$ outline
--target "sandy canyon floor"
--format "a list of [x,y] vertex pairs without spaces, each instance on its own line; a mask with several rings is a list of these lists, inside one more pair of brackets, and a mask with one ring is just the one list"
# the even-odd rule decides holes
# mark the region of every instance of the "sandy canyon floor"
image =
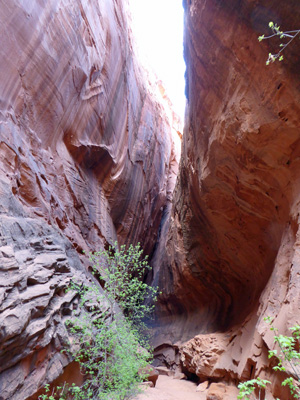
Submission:
[[184,380],[178,380],[168,376],[160,375],[157,380],[155,388],[147,388],[143,393],[138,396],[135,400],[206,400],[206,392],[196,392],[197,386],[196,384],[190,381]]

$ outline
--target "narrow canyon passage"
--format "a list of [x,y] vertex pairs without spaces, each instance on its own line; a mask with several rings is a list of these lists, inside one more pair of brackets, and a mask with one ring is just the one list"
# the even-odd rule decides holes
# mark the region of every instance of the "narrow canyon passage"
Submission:
[[287,21],[293,29],[298,29],[299,4],[292,0],[284,9],[273,0],[266,3],[245,1],[242,5],[236,1],[220,2],[184,1],[185,13],[185,58],[187,65],[187,88],[188,106],[186,114],[179,174],[174,194],[171,216],[163,228],[153,261],[154,281],[162,290],[157,310],[154,344],[156,357],[171,368],[177,368],[179,364],[202,380],[234,382],[258,376],[273,380],[269,389],[275,396],[287,398],[288,394],[280,385],[280,377],[273,374],[267,356],[267,350],[273,347],[273,336],[264,320],[267,315],[273,317],[275,325],[282,334],[288,334],[288,327],[298,323],[299,315],[299,194],[300,185],[299,86],[299,41],[287,53],[285,62],[266,66],[268,49],[275,52],[279,43],[261,44],[257,39],[258,35],[267,34],[270,20]]
[[[127,0],[47,0],[36,1],[0,0],[1,41],[0,124],[0,400],[31,400],[47,382],[52,382],[68,370],[71,360],[62,350],[70,338],[64,322],[78,307],[77,297],[68,290],[71,278],[88,285],[92,282],[90,262],[83,252],[106,249],[116,241],[121,245],[140,243],[151,262],[152,270],[147,279],[161,290],[152,327],[155,363],[203,382],[222,385],[223,396],[240,382],[258,376],[272,381],[267,391],[268,399],[289,399],[280,385],[282,378],[273,372],[266,353],[273,347],[273,336],[263,320],[267,315],[274,318],[274,326],[283,334],[300,319],[299,279],[300,269],[299,242],[300,186],[300,40],[285,50],[285,61],[265,65],[269,52],[277,50],[278,42],[258,42],[257,36],[268,33],[270,19],[291,29],[299,29],[300,3],[295,0],[282,4],[275,0],[184,0],[184,48],[187,104],[183,136],[162,85],[145,71],[137,57]],[[209,394],[190,391],[192,383],[159,377],[159,385],[147,393],[165,400],[182,392],[182,398],[209,398]],[[179,155],[178,142],[183,146]]]

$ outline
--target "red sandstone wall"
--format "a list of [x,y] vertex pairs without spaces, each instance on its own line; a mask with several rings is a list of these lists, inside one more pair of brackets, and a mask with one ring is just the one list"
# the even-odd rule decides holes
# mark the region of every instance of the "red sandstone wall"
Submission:
[[142,243],[147,253],[151,253],[156,242],[164,207],[170,202],[177,171],[177,151],[174,145],[172,119],[167,117],[164,107],[157,99],[159,88],[149,83],[146,75],[136,63],[127,15],[127,3],[120,0],[71,0],[11,1],[1,0],[0,5],[1,36],[0,77],[0,270],[0,399],[25,400],[48,380],[56,378],[69,361],[58,352],[65,344],[64,318],[75,305],[64,291],[72,275],[84,280],[86,260],[81,249],[96,250],[116,240],[120,243]]
[[[268,374],[267,348],[272,346],[272,336],[263,320],[264,316],[273,316],[281,333],[286,333],[288,326],[299,321],[299,267],[300,135],[300,110],[299,39],[287,49],[284,62],[266,66],[265,62],[269,51],[276,51],[268,42],[258,43],[257,36],[266,32],[269,21],[277,22],[285,29],[299,29],[300,6],[296,0],[283,4],[276,1],[223,1],[185,0],[185,56],[187,64],[187,86],[188,106],[179,176],[175,194],[172,220],[161,248],[159,267],[155,267],[155,279],[164,290],[160,300],[157,343],[161,344],[184,339],[200,333],[204,336],[193,340],[182,351],[185,366],[202,378],[238,380],[250,378],[251,374]],[[275,382],[273,390],[276,395],[280,393]],[[221,339],[215,332],[225,332]]]

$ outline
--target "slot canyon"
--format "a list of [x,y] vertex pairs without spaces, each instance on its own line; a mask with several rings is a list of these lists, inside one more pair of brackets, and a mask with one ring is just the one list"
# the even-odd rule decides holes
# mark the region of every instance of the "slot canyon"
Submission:
[[153,81],[136,56],[128,0],[0,0],[1,37],[0,124],[0,400],[33,400],[44,385],[72,372],[72,359],[60,351],[69,342],[65,322],[77,305],[74,293],[66,290],[74,277],[84,282],[91,280],[89,259],[82,253],[107,248],[116,241],[121,245],[140,243],[153,268],[147,277],[148,283],[159,287],[160,293],[151,325],[155,362],[172,370],[181,371],[198,382],[217,383],[220,394],[208,400],[231,399],[238,383],[257,376],[271,380],[265,399],[289,399],[289,394],[280,384],[286,375],[274,373],[267,351],[273,348],[273,335],[263,318],[271,317],[280,334],[288,334],[288,328],[300,322],[300,92],[300,43],[297,38],[285,51],[283,62],[265,63],[269,52],[276,52],[277,42],[256,40],[260,34],[268,34],[268,24],[272,20],[288,30],[300,28],[300,3],[296,0],[283,3],[276,0],[184,0],[184,56],[186,63],[186,110],[183,130],[160,81]]

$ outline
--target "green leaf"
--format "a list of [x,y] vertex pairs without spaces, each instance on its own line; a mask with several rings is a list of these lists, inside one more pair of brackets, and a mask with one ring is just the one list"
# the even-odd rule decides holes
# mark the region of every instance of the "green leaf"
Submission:
[[[104,295],[97,285],[85,286],[80,282],[71,282],[72,289],[78,293],[80,300],[78,317],[69,319],[66,324],[67,328],[72,336],[73,350],[69,352],[79,364],[85,379],[84,385],[80,388],[73,385],[69,390],[75,400],[85,400],[90,398],[113,399],[124,399],[134,394],[138,389],[138,384],[141,380],[138,374],[138,370],[149,363],[151,357],[150,348],[144,329],[143,318],[148,318],[153,310],[154,304],[147,305],[143,303],[145,298],[149,298],[154,303],[158,294],[158,288],[153,288],[142,282],[146,270],[150,269],[145,256],[142,260],[142,250],[139,245],[126,248],[115,243],[107,250],[88,254],[93,267],[93,272],[104,281]],[[141,348],[146,350],[141,352]]]

